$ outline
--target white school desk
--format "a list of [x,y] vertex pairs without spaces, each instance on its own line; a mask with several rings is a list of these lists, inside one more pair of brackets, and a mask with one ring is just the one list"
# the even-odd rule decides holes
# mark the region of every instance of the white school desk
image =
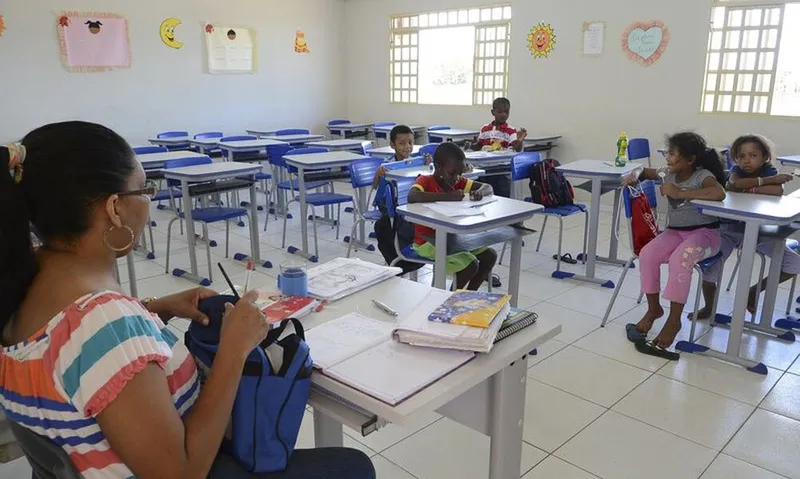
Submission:
[[543,157],[547,158],[551,150],[556,147],[558,142],[562,137],[562,135],[533,135],[529,134],[523,141],[523,149],[530,149],[534,151],[539,151],[544,153]]
[[481,131],[462,129],[450,129],[446,130],[427,131],[429,138],[440,138],[444,141],[451,141],[472,140],[478,137]]
[[202,138],[196,139],[194,138],[188,141],[191,145],[199,149],[200,153],[207,155],[210,151],[218,148],[218,144],[221,137],[217,137],[215,138]]
[[792,155],[790,156],[781,156],[776,159],[783,165],[786,166],[796,167],[800,167],[800,155]]
[[[436,251],[433,286],[445,290],[446,282],[446,262],[448,238],[448,234],[459,235],[464,235],[487,232],[496,228],[518,224],[534,216],[535,212],[542,209],[541,205],[495,196],[496,201],[483,206],[485,213],[481,215],[461,217],[451,217],[437,213],[430,209],[423,203],[417,203],[402,205],[398,209],[409,222],[426,226],[435,230]],[[512,297],[511,304],[516,307],[518,298],[520,269],[522,246],[522,235],[509,239],[511,246],[510,275],[508,292]],[[505,241],[494,241],[486,245],[499,243]]]
[[273,135],[265,136],[264,138],[272,140],[280,141],[294,145],[302,145],[312,141],[324,140],[324,135],[312,134],[295,134],[293,135],[283,135],[277,136]]
[[331,151],[341,151],[356,150],[360,152],[362,147],[362,142],[367,140],[353,139],[333,139],[335,140],[315,141],[307,142],[305,146],[308,147],[314,147],[325,148]]
[[469,151],[465,153],[466,158],[469,163],[476,166],[487,167],[509,164],[512,158],[521,153],[508,149],[507,150],[491,151]]
[[[221,162],[209,164],[164,170],[164,177],[168,179],[177,180],[181,183],[183,209],[186,225],[186,233],[190,262],[190,271],[180,276],[202,284],[209,284],[198,273],[195,230],[192,218],[193,201],[190,195],[190,183],[215,181],[253,175],[261,171],[261,164],[256,164],[233,162]],[[260,257],[259,234],[257,210],[257,201],[251,201],[249,219],[251,251],[249,258],[259,264],[263,263]],[[254,180],[250,186],[251,199],[256,197],[256,184]]]
[[347,124],[327,125],[329,132],[335,131],[339,131],[341,138],[345,139],[347,133],[359,132],[364,131],[367,135],[373,130],[374,123],[345,123]]
[[[726,351],[720,352],[707,347],[682,341],[675,346],[683,351],[703,354],[740,365],[754,372],[766,375],[768,371],[765,365],[740,357],[740,349],[745,322],[745,316],[760,225],[788,225],[800,219],[800,199],[782,196],[777,197],[753,194],[734,193],[728,192],[725,199],[721,202],[693,200],[692,204],[698,207],[704,214],[721,218],[744,222],[745,230],[735,296],[734,307]],[[776,335],[794,343],[795,337],[793,333],[772,328],[771,325],[785,243],[782,238],[774,241],[766,292],[759,323],[748,324],[748,329]]]
[[188,136],[183,137],[161,138],[151,138],[148,140],[151,144],[159,146],[172,147],[182,144],[188,144],[192,138]]
[[200,153],[188,151],[171,151],[169,152],[165,152],[144,154],[136,155],[137,160],[141,163],[142,167],[146,170],[158,169],[163,167],[166,161],[178,159],[202,157],[206,157],[207,155]]
[[[349,166],[353,161],[370,158],[360,154],[344,151],[334,151],[330,152],[296,155],[290,155],[283,157],[287,164],[297,168],[300,208],[302,248],[293,252],[314,262],[319,260],[308,252],[308,210],[306,200],[305,175],[306,170],[336,168]],[[365,235],[365,227],[362,221],[357,241],[366,248]],[[360,211],[366,211],[367,206],[362,204]]]
[[[432,174],[433,170],[428,166],[414,166],[416,167],[402,168],[398,168],[387,171],[385,177],[389,179],[415,178],[422,175],[426,176]],[[481,169],[475,168],[472,171],[466,172],[462,175],[463,177],[474,180],[484,175],[485,171]]]
[[293,127],[288,127],[286,128],[259,129],[247,129],[246,132],[247,134],[256,136],[261,137],[271,136],[275,135],[278,131],[290,129],[297,129],[308,130],[307,128]]
[[286,142],[267,139],[258,139],[254,140],[245,140],[233,141],[219,142],[218,146],[228,151],[227,161],[234,161],[234,154],[238,152],[250,152],[258,150],[264,150],[266,155],[266,148],[269,146],[283,145],[287,144]]
[[[418,138],[427,144],[428,140],[427,127],[419,125],[405,125],[411,130],[416,140]],[[390,126],[374,126],[373,130],[377,138],[378,133],[385,135],[387,141],[390,141],[390,135],[391,131],[396,125]]]
[[[587,242],[586,275],[577,275],[563,271],[559,273],[559,279],[569,278],[599,284],[605,287],[614,288],[614,283],[609,280],[600,279],[595,277],[596,261],[600,261],[615,264],[625,265],[627,262],[617,259],[618,245],[618,239],[612,230],[608,258],[598,258],[597,253],[597,247],[602,187],[603,182],[610,183],[621,182],[622,178],[643,167],[641,164],[630,162],[622,167],[612,166],[613,163],[594,160],[581,160],[565,164],[556,168],[567,176],[591,180],[591,203],[589,207],[589,228]],[[619,212],[620,189],[616,187],[614,195],[612,225],[616,225]]]
[[[407,424],[414,416],[435,411],[491,438],[489,479],[519,479],[526,394],[527,354],[561,332],[561,325],[549,318],[540,317],[536,323],[496,344],[489,354],[480,354],[474,359],[395,406],[388,405],[317,371],[312,374],[312,387],[309,403],[314,410],[315,447],[333,447],[343,445],[343,423],[359,432],[368,433],[377,423],[390,422],[400,425]],[[301,320],[307,330],[348,313],[355,311],[379,320],[395,321],[375,307],[370,300],[376,299],[390,305],[402,316],[409,314],[431,289],[428,285],[397,278],[393,278],[336,302],[328,304],[322,312],[313,314]]]
[[[389,146],[384,147],[376,148],[368,151],[368,155],[375,157],[390,158],[395,155],[395,150]],[[412,152],[412,156],[417,156],[422,146],[423,145],[413,145]]]

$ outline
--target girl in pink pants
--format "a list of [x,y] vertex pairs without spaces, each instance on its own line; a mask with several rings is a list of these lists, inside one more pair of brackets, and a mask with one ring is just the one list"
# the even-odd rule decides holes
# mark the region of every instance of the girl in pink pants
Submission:
[[[637,350],[643,353],[677,360],[678,354],[666,350],[674,341],[681,328],[681,318],[690,288],[693,268],[696,263],[718,253],[720,244],[719,223],[716,218],[704,215],[692,204],[690,200],[704,200],[721,201],[726,197],[722,184],[726,181],[721,158],[714,149],[708,147],[704,139],[695,133],[686,132],[676,134],[668,138],[667,167],[658,170],[645,168],[637,179],[663,180],[661,192],[669,202],[667,229],[645,246],[639,255],[642,292],[647,296],[648,310],[638,324],[628,324],[626,328],[628,339],[635,343]],[[661,290],[660,264],[668,264],[669,275],[663,297],[670,301],[670,311],[666,324],[652,342],[647,340],[647,335],[656,320],[664,315],[659,296]],[[625,179],[626,184],[636,183],[637,177]]]

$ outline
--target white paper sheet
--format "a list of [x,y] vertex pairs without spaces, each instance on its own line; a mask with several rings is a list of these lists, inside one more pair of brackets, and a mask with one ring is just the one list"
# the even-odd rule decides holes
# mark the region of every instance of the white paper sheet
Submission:
[[326,323],[312,329],[306,333],[306,341],[311,349],[311,355],[315,367],[326,369],[367,350],[385,341],[391,340],[395,325],[389,322],[381,321],[355,313],[350,313],[338,319]]
[[604,38],[605,22],[584,22],[583,31],[583,54],[587,56],[598,56],[603,54],[604,46]]

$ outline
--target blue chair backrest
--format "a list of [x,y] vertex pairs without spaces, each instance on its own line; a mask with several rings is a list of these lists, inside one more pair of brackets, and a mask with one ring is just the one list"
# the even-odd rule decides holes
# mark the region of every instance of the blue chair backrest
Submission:
[[426,129],[430,132],[431,131],[437,131],[453,129],[449,126],[441,125],[432,125],[434,126],[430,126]]
[[381,127],[396,126],[396,123],[392,122],[378,122],[373,125],[376,127]]
[[435,151],[439,145],[439,143],[430,143],[421,147],[418,154],[424,157],[425,155],[429,155],[433,156],[435,152]]
[[202,165],[209,164],[213,163],[213,160],[207,156],[201,157],[191,157],[168,160],[164,162],[163,169],[171,169],[183,167]]
[[134,147],[133,150],[136,155],[150,154],[157,153],[161,153],[168,152],[167,148],[163,146],[142,146],[138,147]]
[[[656,183],[652,180],[646,180],[641,182],[640,181],[641,188],[648,200],[652,209],[655,211],[657,207]],[[623,187],[623,200],[626,218],[630,220],[632,216],[632,204],[633,196],[629,187]]]
[[517,181],[530,178],[531,168],[533,164],[541,161],[541,156],[539,152],[525,152],[517,155],[512,159],[511,170],[512,181]]
[[289,151],[293,149],[291,145],[285,144],[281,144],[279,145],[273,145],[267,146],[267,158],[269,163],[275,167],[284,168],[286,167],[285,161],[283,160],[283,156]]
[[188,137],[189,135],[187,131],[169,131],[165,132],[162,132],[157,134],[157,138],[171,138]]
[[337,125],[346,124],[350,123],[350,121],[345,119],[334,119],[336,120],[331,120],[328,122],[328,126],[333,126]]
[[393,180],[386,185],[385,204],[384,203],[387,213],[390,218],[394,218],[396,214],[394,207],[395,201],[393,194],[393,190],[397,191],[396,205],[401,206],[407,204],[408,200],[408,193],[416,180],[413,178],[403,178]]
[[644,138],[634,138],[629,141],[627,154],[629,160],[636,160],[650,158],[651,156],[649,140]]
[[[329,151],[327,148],[319,147],[305,147],[303,148],[298,148],[289,150],[284,156],[297,155],[311,154],[320,153],[325,153]],[[286,164],[286,167],[289,173],[293,174],[297,172],[297,168],[290,165]]]
[[275,131],[275,136],[295,135],[310,134],[310,130],[306,129],[283,129]]
[[204,139],[217,138],[221,138],[224,136],[222,132],[204,132],[194,135],[194,139]]
[[732,169],[735,164],[732,158],[731,154],[731,150],[730,146],[726,147],[728,148],[725,154],[727,164],[727,168],[728,170]]
[[383,163],[383,159],[379,158],[369,158],[371,159],[357,160],[352,162],[349,166],[350,177],[353,188],[364,188],[372,185],[376,172]]
[[248,135],[237,135],[233,136],[221,137],[220,142],[239,141],[256,140],[257,138],[256,136]]
[[403,161],[395,161],[384,163],[383,166],[388,170],[392,170],[415,167],[425,166],[425,158],[417,156],[407,159]]

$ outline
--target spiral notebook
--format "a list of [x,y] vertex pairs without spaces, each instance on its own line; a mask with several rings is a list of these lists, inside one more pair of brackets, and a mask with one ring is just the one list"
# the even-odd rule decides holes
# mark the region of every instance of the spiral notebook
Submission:
[[503,323],[494,341],[496,343],[536,323],[538,317],[538,313],[512,308],[507,318]]

